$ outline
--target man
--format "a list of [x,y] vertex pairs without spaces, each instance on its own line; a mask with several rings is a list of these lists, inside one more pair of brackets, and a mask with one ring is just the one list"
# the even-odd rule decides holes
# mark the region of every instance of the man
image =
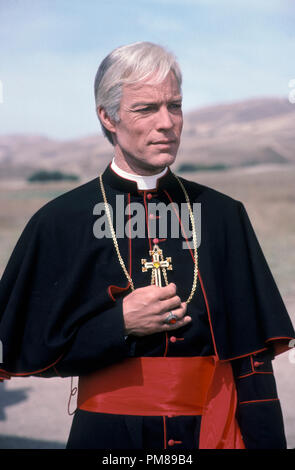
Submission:
[[[23,232],[5,271],[1,285],[0,301],[2,317],[0,335],[4,348],[3,379],[18,375],[57,376],[79,376],[78,408],[75,413],[67,448],[149,449],[238,448],[286,448],[284,428],[271,362],[275,354],[287,350],[290,339],[294,337],[294,330],[242,203],[205,186],[177,177],[168,167],[175,161],[182,131],[181,90],[181,73],[174,56],[158,45],[142,42],[118,48],[106,57],[99,67],[95,82],[96,110],[104,132],[114,149],[114,159],[101,176],[51,201],[34,215]],[[181,233],[179,237],[172,237],[172,223],[164,237],[152,230],[152,224],[164,215],[156,214],[152,203],[186,209],[191,225],[186,228],[175,211]],[[137,219],[146,231],[143,237],[134,237],[135,226],[132,222],[132,202],[143,208],[144,220]],[[202,204],[202,234],[197,234],[192,204]],[[120,237],[120,216],[127,228]],[[104,207],[104,231],[98,204]],[[192,230],[192,240],[188,240],[188,228]],[[118,212],[116,207],[123,199],[123,205]],[[199,247],[197,236],[202,235]]]

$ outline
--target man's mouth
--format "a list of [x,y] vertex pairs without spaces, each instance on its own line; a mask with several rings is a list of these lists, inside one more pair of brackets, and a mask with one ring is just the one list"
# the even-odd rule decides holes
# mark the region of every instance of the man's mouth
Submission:
[[162,140],[158,141],[152,142],[153,145],[169,145],[176,142],[174,141],[176,140]]

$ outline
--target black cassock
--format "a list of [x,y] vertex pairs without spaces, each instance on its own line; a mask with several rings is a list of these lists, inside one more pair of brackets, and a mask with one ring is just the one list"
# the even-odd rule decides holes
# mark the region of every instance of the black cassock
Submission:
[[[81,376],[132,357],[158,356],[176,357],[213,356],[231,362],[238,396],[237,418],[246,448],[286,448],[280,403],[278,399],[271,361],[278,352],[288,349],[288,343],[295,335],[289,317],[242,203],[210,188],[181,178],[192,203],[201,203],[201,241],[198,250],[199,277],[196,292],[186,311],[192,318],[192,323],[169,333],[160,333],[142,337],[124,336],[122,298],[132,291],[119,263],[111,236],[98,238],[99,212],[103,201],[97,178],[49,202],[32,217],[23,232],[12,254],[0,283],[0,337],[3,347],[2,379],[14,376]],[[171,446],[176,450],[197,448],[202,416],[140,416],[118,415],[76,410],[67,448],[147,448],[162,449]],[[108,201],[113,208],[114,228],[118,218],[126,224],[126,232],[118,241],[120,252],[136,289],[150,284],[151,272],[142,272],[141,258],[148,259],[153,240],[149,235],[151,221],[158,214],[150,203],[173,204],[184,209],[186,201],[182,189],[170,170],[160,178],[156,189],[139,191],[135,182],[121,178],[108,166],[102,176]],[[194,263],[184,237],[172,238],[168,222],[168,234],[157,239],[165,257],[172,257],[173,271],[167,271],[168,281],[176,284],[178,294],[184,302],[191,292]],[[145,237],[131,238],[127,236],[133,214],[125,210],[128,204],[137,202],[144,206],[146,218]],[[122,204],[116,215],[116,203]]]

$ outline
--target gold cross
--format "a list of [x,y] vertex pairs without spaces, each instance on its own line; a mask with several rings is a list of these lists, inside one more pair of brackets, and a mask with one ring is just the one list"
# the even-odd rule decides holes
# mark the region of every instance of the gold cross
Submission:
[[152,257],[152,261],[149,262],[145,259],[141,259],[142,267],[142,271],[145,272],[149,269],[153,270],[152,274],[155,280],[155,285],[162,287],[161,274],[161,268],[167,269],[172,271],[171,257],[167,257],[166,260],[163,259],[162,250],[159,249],[158,245],[154,245],[152,250],[149,250],[149,253]]

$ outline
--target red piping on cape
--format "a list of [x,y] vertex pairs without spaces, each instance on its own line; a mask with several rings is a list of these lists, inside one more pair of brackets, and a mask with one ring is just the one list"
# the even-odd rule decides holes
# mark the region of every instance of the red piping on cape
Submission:
[[[229,361],[249,356],[253,354],[254,355],[264,351],[266,351],[270,348],[266,347],[265,347],[258,350],[252,351],[245,354],[239,356],[235,356],[227,359],[224,361]],[[275,356],[287,351],[290,349],[288,345],[284,344],[278,344],[274,343],[275,351]],[[266,339],[265,342],[277,341],[282,340],[291,340],[295,338],[289,337],[273,337],[275,338]]]
[[129,281],[128,284],[126,287],[121,287],[113,285],[110,285],[107,289],[108,294],[113,301],[115,302],[116,300],[115,296],[119,294],[124,291],[126,291],[129,289],[130,285]]
[[265,372],[255,371],[244,375],[238,376],[237,379],[240,379],[248,377],[252,375],[265,374],[269,374],[273,375],[273,372]]
[[278,398],[274,398],[272,399],[265,399],[257,400],[247,401],[239,402],[239,404],[244,404],[257,403],[266,402],[275,401],[279,401],[279,399]]
[[282,340],[291,340],[295,338],[287,337],[273,337],[275,338],[270,338],[265,341],[267,342],[274,341],[275,355],[278,355],[291,349],[288,344],[287,344],[280,342],[277,343],[277,341]]
[[0,373],[2,372],[5,374],[3,375],[9,374],[10,377],[4,377],[4,379],[8,379],[11,377],[23,376],[27,376],[36,374],[41,373],[46,370],[52,367],[59,362],[63,355],[63,353],[57,360],[48,366],[45,367],[36,371],[28,372],[12,373],[14,372],[5,371],[4,369],[0,369]]

